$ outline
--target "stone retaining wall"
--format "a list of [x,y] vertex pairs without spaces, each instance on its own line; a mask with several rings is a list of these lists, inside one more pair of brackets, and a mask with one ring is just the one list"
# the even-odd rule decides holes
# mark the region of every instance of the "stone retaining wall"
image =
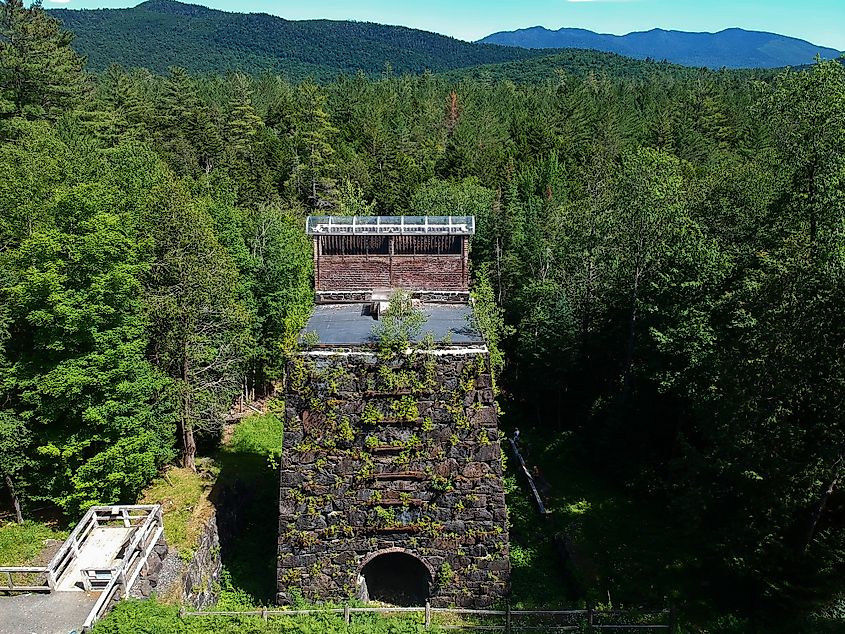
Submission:
[[163,537],[155,547],[132,590],[132,596],[139,598],[148,598],[154,594],[186,604],[197,610],[203,609],[216,603],[219,596],[219,583],[222,565],[216,516],[213,515],[205,524],[198,539],[196,548],[188,562],[184,561],[176,550],[168,548]]

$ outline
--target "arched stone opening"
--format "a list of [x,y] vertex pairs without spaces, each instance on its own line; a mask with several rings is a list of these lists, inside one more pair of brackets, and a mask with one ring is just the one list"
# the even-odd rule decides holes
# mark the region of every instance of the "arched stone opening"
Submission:
[[432,567],[413,554],[403,549],[395,548],[373,553],[365,558],[360,569],[359,580],[359,598],[363,601],[377,601],[404,607],[422,606],[430,598],[434,575]]

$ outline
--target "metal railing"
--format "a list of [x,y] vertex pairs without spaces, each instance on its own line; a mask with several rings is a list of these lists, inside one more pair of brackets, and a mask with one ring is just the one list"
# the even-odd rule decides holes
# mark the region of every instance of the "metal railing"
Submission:
[[306,220],[306,234],[311,235],[470,235],[475,234],[475,216],[309,216]]
[[[108,517],[102,518],[107,522],[121,522],[127,528],[132,527],[136,529],[131,540],[124,553],[123,558],[117,566],[109,570],[101,569],[85,569],[82,577],[89,580],[93,577],[97,579],[97,589],[103,589],[100,596],[83,624],[82,632],[88,632],[98,620],[107,614],[113,601],[119,597],[126,598],[142,570],[150,554],[163,533],[163,518],[161,505],[115,507],[120,511],[117,515],[108,507],[99,507],[99,510],[109,511]],[[131,515],[131,511],[139,511],[139,515]]]
[[134,505],[130,506],[108,506],[92,507],[73,530],[46,567],[0,567],[0,581],[5,577],[5,585],[0,585],[0,591],[20,593],[27,592],[55,592],[62,577],[74,563],[95,529],[109,526],[130,529],[131,539],[117,565],[109,568],[88,568],[80,570],[81,578],[85,590],[102,592],[83,625],[83,631],[89,630],[108,610],[113,600],[120,594],[126,597],[163,532],[163,517],[160,505]]

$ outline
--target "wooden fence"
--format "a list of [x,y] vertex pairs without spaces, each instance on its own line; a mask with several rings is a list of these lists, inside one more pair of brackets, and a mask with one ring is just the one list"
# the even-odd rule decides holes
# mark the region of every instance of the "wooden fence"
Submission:
[[489,631],[512,632],[594,632],[611,631],[616,633],[662,631],[674,634],[676,627],[674,610],[647,611],[591,610],[490,610],[435,608],[426,603],[425,607],[350,607],[322,609],[289,610],[217,611],[180,611],[181,618],[216,617],[259,617],[266,621],[271,618],[320,615],[325,614],[342,615],[346,624],[350,624],[354,614],[419,614],[423,625],[428,630],[433,624],[433,617],[440,615],[477,621],[473,623],[456,624],[452,623],[435,625],[442,630]]

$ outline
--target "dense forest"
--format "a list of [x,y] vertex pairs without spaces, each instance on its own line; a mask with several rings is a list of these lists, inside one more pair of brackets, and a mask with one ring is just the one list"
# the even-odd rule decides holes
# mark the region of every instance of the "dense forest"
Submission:
[[[579,468],[648,506],[688,545],[687,558],[673,565],[700,584],[678,600],[726,614],[772,619],[815,612],[841,618],[845,563],[845,413],[845,93],[845,67],[834,61],[764,80],[727,72],[666,72],[630,77],[560,75],[534,85],[433,75],[343,76],[329,83],[291,82],[272,74],[196,77],[175,66],[162,76],[113,66],[92,76],[57,22],[38,6],[26,10],[21,0],[0,1],[0,356],[0,463],[9,509],[27,518],[48,508],[73,518],[92,503],[130,502],[169,461],[191,466],[198,442],[214,438],[235,398],[261,392],[277,378],[312,302],[310,245],[303,232],[304,216],[314,209],[337,214],[475,214],[478,227],[471,254],[475,287],[496,300],[504,367],[500,380],[504,424],[551,448],[566,437],[575,443]],[[676,589],[644,584],[645,599],[660,600]]]

